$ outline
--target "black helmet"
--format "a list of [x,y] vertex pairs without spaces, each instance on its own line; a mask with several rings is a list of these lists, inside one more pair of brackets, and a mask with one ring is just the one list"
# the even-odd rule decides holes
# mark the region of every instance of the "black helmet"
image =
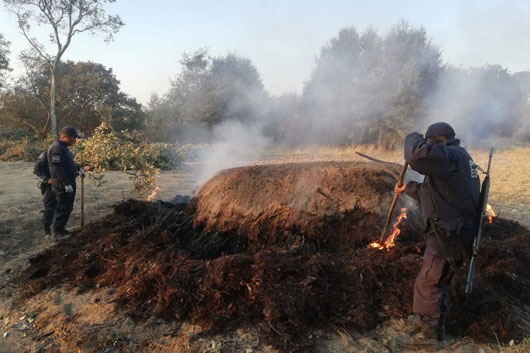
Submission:
[[425,138],[440,136],[445,136],[449,138],[453,138],[455,136],[455,132],[453,128],[447,123],[443,122],[438,122],[429,126],[425,134]]
[[75,128],[71,126],[64,126],[60,131],[60,133],[66,135],[70,137],[81,138],[83,137],[81,136],[80,136]]

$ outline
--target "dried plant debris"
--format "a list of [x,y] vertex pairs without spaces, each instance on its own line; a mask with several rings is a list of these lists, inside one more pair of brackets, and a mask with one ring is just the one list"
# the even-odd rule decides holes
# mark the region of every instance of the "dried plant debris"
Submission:
[[[424,243],[420,231],[406,223],[394,249],[381,251],[367,247],[380,223],[360,222],[349,234],[347,246],[324,246],[306,230],[279,228],[277,224],[265,223],[254,225],[268,235],[264,241],[258,234],[246,238],[240,230],[232,228],[217,230],[196,223],[198,199],[188,204],[152,203],[130,200],[115,206],[114,213],[86,226],[67,240],[30,259],[30,266],[20,278],[21,300],[48,288],[59,286],[80,291],[116,288],[114,299],[120,309],[134,315],[135,320],[144,320],[154,315],[167,320],[187,320],[199,325],[207,332],[217,333],[251,325],[259,328],[265,341],[283,351],[303,351],[308,349],[307,332],[340,328],[367,332],[391,317],[405,317],[411,313],[414,280],[419,270]],[[519,339],[530,332],[527,310],[530,304],[530,231],[513,222],[496,218],[492,224],[486,226],[472,295],[464,295],[465,270],[460,270],[455,277],[450,296],[451,311],[448,326],[453,335],[464,335],[487,341]],[[320,224],[340,228],[341,221],[350,216],[345,208],[319,219]]]

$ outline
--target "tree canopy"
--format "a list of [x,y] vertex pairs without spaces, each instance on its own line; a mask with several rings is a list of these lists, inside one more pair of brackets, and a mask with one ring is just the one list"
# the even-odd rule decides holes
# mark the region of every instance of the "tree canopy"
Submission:
[[[100,64],[89,62],[78,62],[66,61],[59,67],[59,89],[57,93],[57,109],[60,118],[58,122],[62,125],[74,125],[87,133],[92,131],[104,121],[116,129],[139,129],[143,127],[145,116],[139,103],[134,99],[120,91],[119,82],[111,70]],[[26,59],[26,75],[18,79],[12,90],[4,93],[2,97],[2,107],[0,111],[5,120],[6,125],[18,126],[23,125],[35,133],[41,135],[45,134],[50,122],[48,105],[49,99],[50,72],[41,60],[34,61]]]
[[431,96],[430,113],[434,120],[449,120],[454,126],[459,135],[465,136],[467,141],[472,142],[493,136],[511,137],[521,126],[520,116],[525,106],[525,97],[516,78],[500,65],[486,65],[480,68],[460,69],[449,69],[440,77],[437,91]]
[[[165,140],[173,140],[177,138],[184,138],[184,130],[188,131],[193,130],[195,135],[199,134],[198,127],[202,127],[203,138],[207,138],[208,132],[215,126],[225,121],[232,120],[243,122],[257,121],[263,112],[263,100],[268,97],[260,78],[258,71],[249,59],[230,54],[219,57],[211,57],[206,50],[201,49],[191,54],[184,54],[181,61],[181,72],[172,80],[170,90],[161,98],[155,95],[151,100],[148,112],[151,117],[148,129],[153,137]],[[164,131],[157,132],[161,126],[165,126]]]
[[413,28],[405,22],[401,22],[396,25],[383,37],[370,29],[360,35],[354,27],[344,28],[323,47],[310,78],[304,86],[303,97],[304,124],[308,123],[312,128],[314,138],[326,141],[340,141],[344,143],[377,141],[390,147],[400,140],[404,131],[410,129],[412,123],[424,116],[423,98],[432,91],[443,68],[441,64],[439,49],[431,44],[424,28]]
[[[113,0],[60,0],[56,1],[42,0],[3,0],[6,5],[17,17],[20,30],[32,48],[46,63],[50,72],[50,118],[52,131],[57,134],[58,132],[56,114],[56,74],[63,55],[69,46],[73,37],[84,32],[95,34],[102,33],[106,35],[106,41],[110,40],[123,24],[119,16],[106,15],[103,4],[116,2]],[[31,35],[30,30],[34,24],[38,26],[50,26],[50,42],[56,46],[55,54],[48,53],[44,45]]]

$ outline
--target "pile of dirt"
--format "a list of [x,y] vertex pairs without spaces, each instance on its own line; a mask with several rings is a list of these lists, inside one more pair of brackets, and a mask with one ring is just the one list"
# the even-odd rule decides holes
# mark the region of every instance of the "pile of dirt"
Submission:
[[383,164],[358,162],[323,162],[269,165],[235,168],[221,172],[202,186],[197,196],[191,202],[195,208],[194,227],[205,232],[231,232],[249,240],[251,246],[264,248],[273,244],[293,242],[293,235],[303,236],[305,241],[309,241],[319,247],[328,249],[347,246],[358,246],[371,239],[381,230],[377,228],[386,213],[393,197],[393,190],[400,168],[398,164]]
[[[251,169],[260,176],[245,184],[239,168],[217,180],[220,190],[216,195],[212,184],[208,184],[190,204],[149,203],[131,200],[117,205],[113,214],[87,226],[67,240],[32,258],[30,266],[20,279],[22,299],[56,286],[82,291],[115,288],[112,300],[119,304],[117,308],[139,321],[155,315],[166,320],[190,321],[201,326],[208,333],[221,332],[247,326],[259,327],[265,341],[283,351],[308,351],[311,345],[307,333],[317,329],[334,331],[337,327],[364,332],[393,317],[405,317],[411,313],[413,282],[419,270],[424,243],[418,229],[405,223],[395,248],[389,251],[367,248],[368,243],[379,236],[377,226],[388,200],[379,188],[391,189],[395,182],[394,175],[376,167],[357,169],[334,163],[341,177],[332,182],[323,171],[317,184],[330,198],[312,194],[311,202],[298,204],[296,197],[286,195],[276,204],[258,188],[258,181],[266,172],[260,168]],[[489,341],[519,339],[530,332],[528,317],[530,281],[530,232],[510,221],[496,218],[493,224],[487,226],[478,264],[473,294],[463,295],[464,270],[457,274],[451,292],[451,314],[448,322],[451,333]],[[314,227],[321,230],[336,227],[341,237],[348,236],[347,246],[329,245],[325,238],[332,230],[321,234],[314,231]],[[262,184],[268,189],[279,179],[295,193],[294,179],[289,183],[280,177],[281,166],[273,166],[269,172],[271,181]],[[352,224],[348,219],[353,208],[365,216],[367,221]],[[275,222],[273,212],[297,204],[296,213],[280,212],[281,217]],[[316,164],[309,164],[307,175],[317,174]],[[344,180],[358,186],[345,191]],[[235,207],[244,198],[244,191],[248,199],[242,208]],[[357,183],[347,176],[370,180]],[[202,200],[208,196],[217,199],[217,210],[214,201]],[[340,205],[331,201],[333,197],[343,200]],[[290,231],[287,242],[280,238]],[[205,214],[219,218],[208,221]],[[260,196],[264,206],[259,214]],[[259,226],[251,224],[254,216]],[[228,187],[231,177],[233,191]]]

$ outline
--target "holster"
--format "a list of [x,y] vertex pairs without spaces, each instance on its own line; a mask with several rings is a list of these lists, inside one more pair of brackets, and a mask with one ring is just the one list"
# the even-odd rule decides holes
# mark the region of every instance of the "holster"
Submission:
[[461,231],[464,226],[464,221],[460,218],[456,218],[448,220],[443,220],[438,218],[434,218],[431,220],[432,228],[438,239],[438,237],[445,242],[449,242],[453,241],[457,239]]
[[66,192],[66,189],[63,183],[61,182],[57,182],[57,181],[51,183],[52,191],[54,194],[57,200],[60,201],[61,196]]
[[42,195],[44,195],[47,187],[49,187],[48,180],[43,180],[45,179],[41,180],[40,181],[37,185],[40,190]]
[[460,265],[462,261],[466,256],[466,249],[464,249],[460,241],[459,236],[466,223],[462,218],[455,218],[447,220],[443,220],[438,218],[429,219],[429,232],[434,235],[439,245],[444,256],[454,270]]

